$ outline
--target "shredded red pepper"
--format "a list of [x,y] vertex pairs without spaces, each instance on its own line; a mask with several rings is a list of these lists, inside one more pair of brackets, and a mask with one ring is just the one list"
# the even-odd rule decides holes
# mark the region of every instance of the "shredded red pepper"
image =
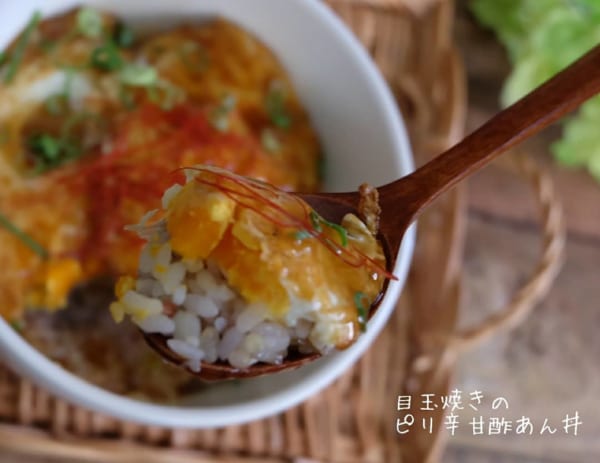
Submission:
[[132,234],[123,234],[122,230],[125,225],[138,222],[144,212],[159,207],[163,192],[175,182],[183,183],[183,174],[176,170],[186,165],[209,164],[251,175],[265,171],[270,161],[261,148],[258,140],[230,133],[219,132],[213,128],[205,110],[187,105],[178,106],[169,112],[148,103],[131,113],[112,138],[112,148],[109,152],[93,154],[72,168],[55,172],[48,178],[67,185],[74,194],[85,197],[86,208],[85,213],[88,230],[86,241],[77,255],[110,266],[111,251],[117,241],[138,250],[143,242]]
[[[133,250],[141,248],[143,241],[132,234],[122,234],[123,226],[137,222],[146,211],[159,207],[163,192],[174,183],[184,183],[183,168],[209,172],[214,175],[213,181],[203,178],[202,183],[217,189],[241,205],[250,209],[280,227],[303,231],[318,240],[347,264],[356,267],[364,266],[390,279],[396,278],[381,265],[355,249],[350,250],[338,244],[313,227],[310,218],[311,208],[299,198],[260,181],[201,168],[185,167],[196,164],[210,165],[236,172],[245,177],[254,177],[261,174],[271,182],[277,171],[270,171],[274,162],[262,149],[259,141],[246,136],[220,132],[211,125],[207,110],[183,104],[167,112],[150,103],[132,112],[112,138],[112,149],[105,153],[97,153],[83,160],[72,169],[66,169],[50,174],[49,178],[68,185],[74,194],[86,198],[87,239],[76,255],[100,265],[103,271],[111,270],[111,256],[115,243],[119,242]],[[284,194],[287,200],[294,202],[302,213],[297,216],[289,212],[277,201]]]

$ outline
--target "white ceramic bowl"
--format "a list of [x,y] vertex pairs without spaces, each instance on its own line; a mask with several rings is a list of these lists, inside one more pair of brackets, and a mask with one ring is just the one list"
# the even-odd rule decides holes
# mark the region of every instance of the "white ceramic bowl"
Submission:
[[[156,22],[162,26],[217,15],[231,19],[259,36],[278,56],[292,76],[295,85],[321,137],[327,158],[326,188],[330,190],[355,190],[363,180],[378,185],[406,174],[413,169],[412,156],[404,126],[390,91],[362,46],[337,17],[318,0],[89,0],[84,2],[116,13],[130,22]],[[370,345],[389,317],[404,283],[413,250],[414,230],[409,230],[405,237],[395,269],[398,280],[390,284],[388,292],[365,334],[349,349],[321,359],[298,370],[232,384],[216,384],[200,394],[186,397],[178,404],[171,406],[154,404],[117,395],[97,387],[68,372],[33,348],[0,319],[0,347],[3,359],[21,374],[69,401],[120,418],[153,425],[206,428],[237,424],[270,415],[295,405],[324,388],[353,364]],[[78,0],[21,0],[0,2],[0,49],[4,47],[27,22],[34,10],[38,9],[45,15],[55,14],[79,4]]]

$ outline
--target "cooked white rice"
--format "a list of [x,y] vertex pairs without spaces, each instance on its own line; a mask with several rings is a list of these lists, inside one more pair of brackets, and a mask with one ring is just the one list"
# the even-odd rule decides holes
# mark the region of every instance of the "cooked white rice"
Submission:
[[191,371],[199,372],[202,362],[214,363],[221,360],[241,370],[259,362],[277,364],[282,362],[291,346],[303,353],[319,352],[326,353],[333,348],[331,330],[326,318],[320,317],[318,310],[319,304],[299,300],[291,295],[291,307],[283,321],[274,320],[265,305],[246,302],[237,292],[230,288],[219,270],[209,262],[189,262],[182,260],[171,251],[166,231],[159,226],[152,225],[153,233],[143,236],[150,240],[143,249],[140,261],[138,279],[111,308],[116,319],[122,319],[126,313],[144,332],[161,334],[167,336],[167,345],[173,352],[186,359],[186,365]]

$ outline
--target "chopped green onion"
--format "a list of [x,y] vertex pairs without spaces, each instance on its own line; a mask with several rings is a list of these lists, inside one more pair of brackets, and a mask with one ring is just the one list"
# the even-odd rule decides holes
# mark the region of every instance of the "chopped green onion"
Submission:
[[283,128],[288,128],[291,124],[291,122],[289,116],[282,114],[273,114],[271,117],[272,122],[278,127]]
[[291,125],[291,118],[287,112],[285,106],[285,95],[284,90],[280,82],[274,81],[271,85],[266,97],[265,107],[271,121],[276,127],[283,128],[289,128]]
[[46,134],[33,136],[29,140],[29,145],[33,152],[41,156],[48,161],[54,161],[58,159],[61,151],[61,144],[59,139]]
[[78,31],[87,38],[96,38],[100,37],[102,33],[103,21],[101,13],[94,9],[89,7],[84,7],[79,10],[76,19]]
[[347,235],[347,230],[340,225],[336,224],[327,221],[323,221],[326,225],[334,230],[339,234],[341,241],[342,247],[346,247],[348,242]]
[[348,235],[346,229],[340,225],[330,222],[326,220],[313,210],[309,215],[313,228],[320,233],[322,230],[321,224],[323,224],[330,228],[334,230],[339,234],[342,246],[346,248],[348,241]]
[[66,100],[68,99],[71,91],[72,84],[76,74],[81,68],[67,66],[63,68],[65,75],[65,79],[63,87],[63,94]]
[[128,64],[120,71],[120,79],[123,84],[136,87],[147,87],[153,85],[155,85],[158,80],[158,74],[155,68],[146,65]]
[[315,230],[319,232],[322,230],[320,223],[321,223],[321,219],[319,215],[313,210],[312,210],[309,215],[312,225]]
[[135,35],[133,30],[128,26],[124,23],[120,22],[116,24],[113,35],[113,38],[116,44],[121,48],[128,48],[132,46],[135,40]]
[[281,145],[279,141],[271,129],[266,128],[261,131],[261,143],[264,149],[270,153],[277,153],[281,149]]
[[43,259],[48,259],[48,254],[42,245],[35,240],[29,235],[12,223],[7,217],[0,213],[0,225],[17,238],[24,244],[40,257]]
[[91,64],[98,69],[106,71],[113,71],[121,69],[123,66],[123,61],[118,50],[114,44],[108,43],[95,49],[92,53],[91,60]]
[[0,66],[2,66],[5,62],[7,60],[7,56],[6,52],[0,52]]
[[293,234],[295,240],[301,241],[308,238],[312,237],[312,234],[309,232],[305,230],[300,230]]
[[235,95],[229,94],[222,98],[220,105],[214,110],[211,118],[211,122],[214,128],[222,132],[226,132],[229,127],[229,116],[231,112],[234,108],[236,104],[237,100]]
[[37,27],[42,17],[40,12],[36,11],[32,16],[25,30],[17,42],[8,62],[6,73],[4,77],[4,83],[9,84],[14,78],[23,59],[32,34]]
[[221,132],[225,132],[228,130],[229,126],[229,122],[226,115],[220,114],[217,116],[212,118],[211,121],[214,128]]
[[362,333],[366,332],[367,326],[368,314],[368,310],[363,304],[363,300],[367,297],[365,293],[360,292],[356,292],[354,296],[354,302],[357,310],[358,316],[358,322]]
[[86,113],[72,114],[66,121],[62,128],[60,137],[56,137],[48,134],[40,134],[29,138],[28,144],[31,151],[35,158],[36,163],[33,172],[35,174],[41,174],[47,171],[60,166],[65,163],[78,157],[83,153],[81,146],[71,138],[71,131],[76,124],[85,119],[94,116]]

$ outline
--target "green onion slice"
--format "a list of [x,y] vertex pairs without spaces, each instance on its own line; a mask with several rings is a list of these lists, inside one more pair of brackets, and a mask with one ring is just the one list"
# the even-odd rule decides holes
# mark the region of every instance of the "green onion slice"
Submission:
[[261,131],[261,143],[267,152],[272,153],[276,153],[281,150],[281,145],[278,139],[271,129],[266,128]]
[[235,95],[227,94],[222,99],[220,104],[213,112],[211,116],[211,122],[214,128],[222,132],[226,132],[229,127],[229,116],[231,112],[234,109],[237,102]]
[[14,78],[23,59],[32,35],[41,20],[41,13],[37,10],[32,16],[25,30],[18,41],[6,64],[6,73],[4,77],[4,83],[9,84]]
[[121,69],[123,66],[123,60],[116,46],[110,42],[97,48],[92,52],[91,61],[92,66],[105,71],[113,71]]
[[295,240],[301,241],[308,238],[312,237],[311,233],[305,230],[300,230],[296,232],[293,234]]
[[81,145],[72,135],[72,131],[76,125],[88,119],[96,119],[100,120],[96,114],[88,113],[83,112],[72,114],[66,119],[61,129],[60,136],[55,136],[48,134],[38,134],[33,136],[28,139],[28,144],[31,151],[35,156],[35,166],[33,172],[35,174],[41,174],[50,170],[58,167],[81,156],[84,152]]
[[326,225],[336,231],[340,237],[341,243],[343,247],[346,247],[348,243],[347,232],[345,228],[340,225],[336,224],[326,221],[324,221],[325,225]]
[[128,64],[120,71],[120,79],[123,84],[135,87],[148,87],[156,84],[158,80],[158,74],[155,68],[146,65],[132,64]]
[[346,229],[340,225],[330,222],[326,220],[313,210],[309,215],[313,228],[319,233],[322,229],[321,224],[322,224],[336,231],[340,237],[340,240],[343,247],[346,247],[348,243],[348,234]]
[[33,152],[41,156],[44,160],[51,161],[56,161],[59,157],[61,150],[61,145],[60,140],[50,135],[44,134],[30,137],[29,144]]
[[285,93],[282,84],[278,81],[271,82],[271,84],[266,97],[265,105],[267,113],[271,121],[276,127],[283,128],[289,128],[291,125],[291,118],[285,107]]
[[313,210],[312,210],[309,215],[313,228],[318,232],[322,231],[321,224],[321,217]]
[[20,240],[24,244],[40,257],[43,259],[47,259],[49,257],[48,253],[43,246],[34,239],[29,235],[15,225],[4,215],[0,212],[0,225]]
[[79,10],[76,17],[77,29],[84,37],[93,38],[98,38],[102,35],[103,19],[101,13],[93,8],[88,7],[84,7]]
[[368,316],[368,309],[363,303],[367,297],[365,293],[360,292],[356,292],[354,296],[354,302],[357,310],[358,316],[358,322],[362,333],[366,332]]

